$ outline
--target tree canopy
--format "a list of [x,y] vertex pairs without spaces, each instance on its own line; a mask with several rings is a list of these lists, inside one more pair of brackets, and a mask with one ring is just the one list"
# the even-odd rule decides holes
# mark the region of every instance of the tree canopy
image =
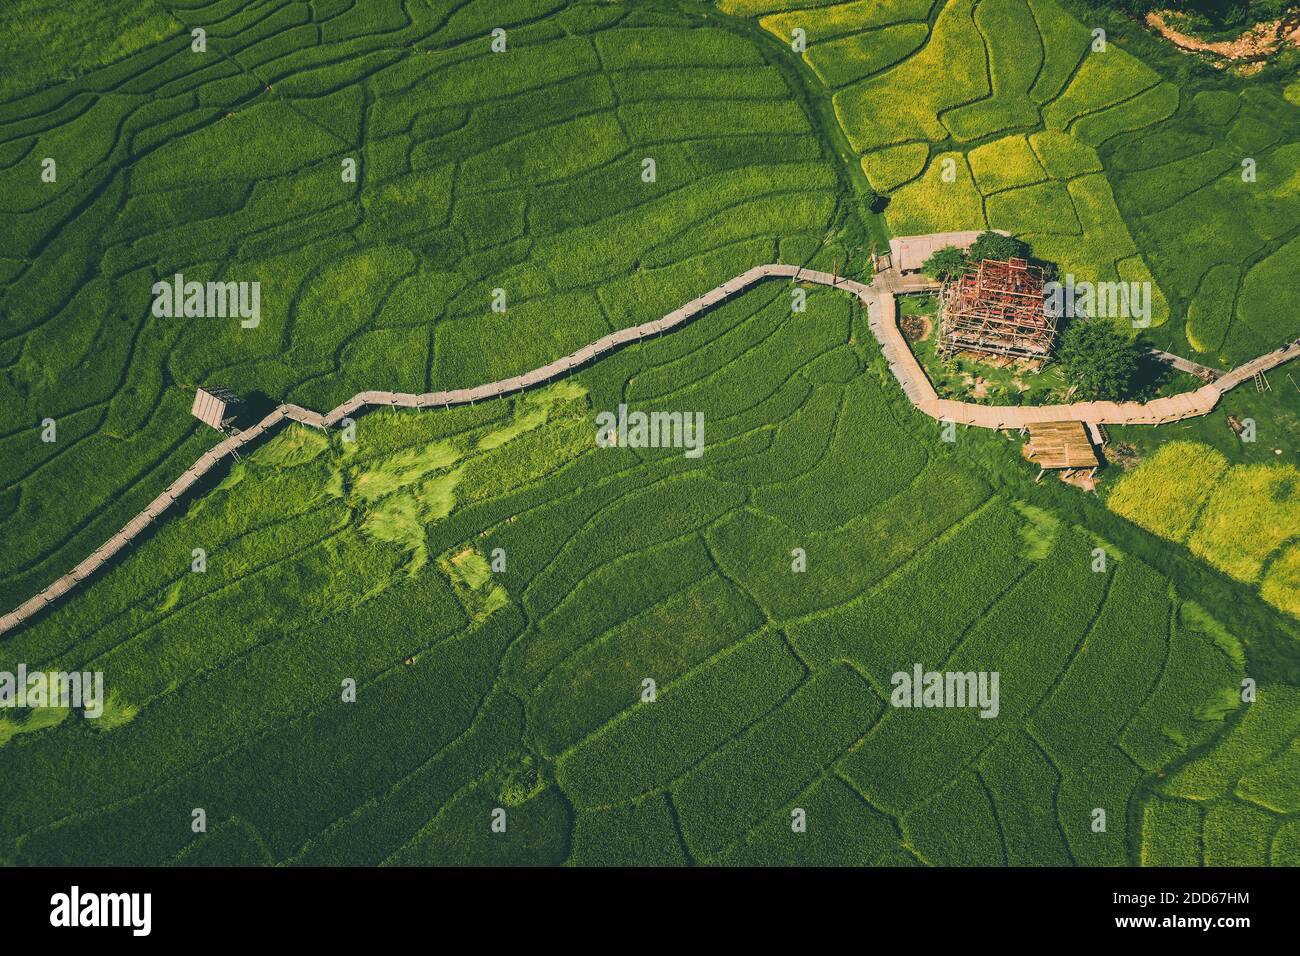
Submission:
[[1029,246],[1021,240],[993,231],[984,231],[967,250],[967,257],[973,262],[988,260],[1004,261],[1014,258],[1029,258]]
[[946,246],[935,251],[922,265],[922,273],[936,280],[945,280],[953,276],[958,275],[965,271],[969,264],[966,254],[960,249],[954,246]]
[[1058,358],[1065,381],[1075,388],[1075,396],[1082,401],[1116,401],[1128,397],[1138,366],[1138,353],[1132,341],[1104,321],[1077,320],[1071,323],[1062,334]]

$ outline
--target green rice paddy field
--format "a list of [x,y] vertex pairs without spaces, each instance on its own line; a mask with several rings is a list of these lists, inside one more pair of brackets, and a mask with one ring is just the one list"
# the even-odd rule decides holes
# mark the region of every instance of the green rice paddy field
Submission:
[[[1145,510],[1034,479],[1016,440],[970,429],[949,444],[897,389],[855,300],[820,287],[793,313],[788,285],[761,284],[671,333],[618,351],[558,383],[508,399],[437,412],[374,412],[358,419],[355,442],[292,424],[213,480],[60,607],[0,639],[0,667],[103,670],[109,694],[101,719],[53,709],[0,717],[0,858],[18,864],[1300,864],[1300,620],[1288,612],[1295,485],[1249,472],[1291,466],[1209,459],[1221,519],[1136,488]],[[1090,28],[1053,0],[852,3],[504,1],[168,4],[143,17],[137,4],[99,0],[115,46],[77,24],[36,16],[0,91],[0,598],[13,607],[94,549],[216,440],[188,415],[195,385],[211,384],[324,410],[367,388],[419,391],[467,386],[524,372],[616,329],[653,319],[757,263],[779,260],[861,275],[873,239],[938,228],[1006,227],[1079,276],[1155,278],[1164,304],[1150,341],[1228,365],[1298,333],[1300,320],[1268,299],[1296,244],[1296,113],[1268,72],[1246,83],[1209,71],[1176,71],[1137,42],[1090,54]],[[150,285],[172,274],[261,281],[262,321],[153,318]],[[618,407],[704,413],[706,453],[594,446],[594,414]],[[891,674],[924,668],[1000,673],[1000,712],[896,709],[889,704]],[[1281,516],[1281,536],[1221,553],[1241,501]],[[863,210],[867,185],[893,193],[883,218]],[[1259,181],[1240,183],[1238,149],[1258,158]],[[1157,446],[1126,481],[1168,466]],[[1214,215],[1231,221],[1202,243],[1194,229]],[[958,158],[955,184],[932,177],[947,156]],[[811,42],[802,58],[784,40],[799,26]],[[206,29],[207,53],[190,50],[192,28]],[[1037,35],[1043,56],[1024,59],[1024,37]]]

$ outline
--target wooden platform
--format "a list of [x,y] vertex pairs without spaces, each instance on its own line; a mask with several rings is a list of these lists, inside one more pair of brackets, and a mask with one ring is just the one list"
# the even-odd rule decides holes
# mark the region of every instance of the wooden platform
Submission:
[[197,388],[192,408],[192,415],[218,431],[224,431],[228,424],[235,420],[235,414],[240,404],[240,399],[236,394],[224,388],[209,386]]
[[1043,469],[1090,469],[1100,466],[1100,459],[1091,441],[1085,424],[1080,421],[1055,421],[1029,424],[1029,458]]

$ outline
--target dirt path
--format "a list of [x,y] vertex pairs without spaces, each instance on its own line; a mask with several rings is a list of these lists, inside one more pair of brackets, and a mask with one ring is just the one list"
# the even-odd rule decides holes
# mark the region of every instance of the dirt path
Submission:
[[1276,20],[1259,23],[1243,32],[1241,36],[1231,41],[1206,41],[1180,32],[1167,24],[1161,13],[1151,12],[1146,15],[1145,22],[1177,47],[1190,52],[1207,52],[1230,60],[1255,61],[1266,59],[1280,49],[1283,44],[1300,45],[1300,15],[1293,13]]
[[868,324],[904,393],[921,412],[937,420],[993,429],[1018,428],[1031,423],[1072,420],[1104,424],[1161,424],[1209,413],[1223,393],[1262,372],[1300,356],[1300,339],[1238,367],[1199,389],[1145,403],[1090,402],[1048,406],[991,406],[940,399],[897,324],[896,294],[934,290],[937,284],[921,276],[900,276],[890,271],[881,272],[870,285],[793,265],[769,264],[757,266],[709,291],[659,319],[614,332],[564,357],[525,374],[471,388],[420,394],[365,390],[324,415],[289,403],[279,406],[250,429],[231,435],[204,454],[141,512],[82,562],[0,620],[0,635],[11,630],[54,603],[105,565],[225,457],[289,420],[325,429],[337,425],[367,406],[433,409],[490,400],[554,380],[627,343],[668,331],[762,280],[775,277],[829,286],[855,294],[868,310]]

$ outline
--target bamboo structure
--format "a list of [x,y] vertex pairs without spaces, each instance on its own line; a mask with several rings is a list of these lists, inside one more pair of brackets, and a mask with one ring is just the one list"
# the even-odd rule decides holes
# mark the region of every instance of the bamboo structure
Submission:
[[1055,319],[1045,307],[1042,270],[1024,260],[1014,258],[1006,261],[983,260],[972,270],[954,277],[944,284],[940,293],[937,347],[940,355],[945,357],[964,351],[1044,362],[1050,354],[1055,338]]

